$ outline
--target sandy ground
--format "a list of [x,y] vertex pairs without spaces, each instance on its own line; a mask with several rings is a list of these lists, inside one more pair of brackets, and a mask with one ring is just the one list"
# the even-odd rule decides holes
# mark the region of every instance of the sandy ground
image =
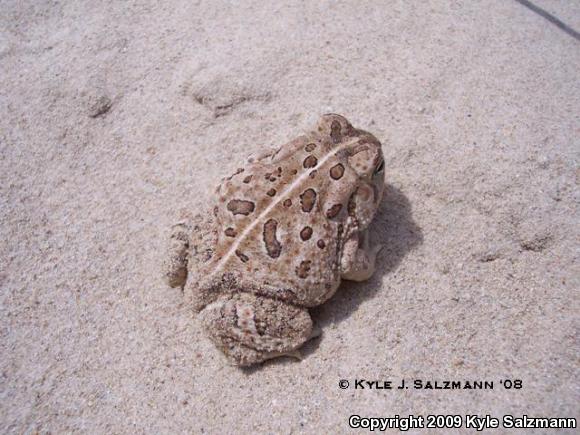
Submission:
[[[0,1],[0,368],[0,432],[5,433],[63,432],[120,433],[298,433],[347,432],[349,415],[373,416],[459,414],[580,417],[579,316],[580,40],[518,1],[369,1],[273,2],[247,1],[99,2],[15,1]],[[344,284],[332,301],[312,311],[324,335],[307,345],[302,362],[284,358],[251,371],[231,368],[204,335],[178,290],[168,288],[161,279],[160,263],[167,230],[182,206],[196,210],[211,200],[213,187],[249,154],[294,138],[325,112],[341,113],[382,140],[387,166],[388,193],[372,232],[387,247],[378,260],[378,272],[368,284]],[[362,390],[353,388],[354,380],[416,380],[494,380],[494,390]],[[580,29],[580,2],[538,0],[533,2],[573,29]],[[498,382],[503,379],[522,379],[524,388],[507,390]],[[338,389],[340,378],[351,381],[350,389]]]

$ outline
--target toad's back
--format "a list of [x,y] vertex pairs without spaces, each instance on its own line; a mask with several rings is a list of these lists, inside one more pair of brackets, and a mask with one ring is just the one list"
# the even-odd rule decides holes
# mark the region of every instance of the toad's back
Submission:
[[217,190],[217,201],[213,209],[217,241],[212,258],[206,265],[204,281],[218,293],[223,291],[218,284],[226,275],[246,291],[268,295],[303,306],[316,306],[332,296],[340,282],[339,253],[344,225],[349,213],[349,199],[357,184],[358,176],[349,164],[348,157],[364,148],[374,137],[365,132],[353,129],[342,117],[328,116],[327,125],[319,123],[319,129],[282,146],[279,150],[251,162],[224,180]]

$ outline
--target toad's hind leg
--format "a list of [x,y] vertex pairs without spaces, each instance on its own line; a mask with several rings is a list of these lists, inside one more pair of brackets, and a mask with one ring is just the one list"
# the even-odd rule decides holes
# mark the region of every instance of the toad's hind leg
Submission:
[[202,321],[211,339],[225,354],[232,363],[239,366],[247,366],[280,356],[296,356],[295,350],[312,337],[312,321],[308,312],[305,308],[298,307],[270,298],[260,297],[247,293],[238,293],[230,296],[222,296],[215,302],[207,306],[201,313]]

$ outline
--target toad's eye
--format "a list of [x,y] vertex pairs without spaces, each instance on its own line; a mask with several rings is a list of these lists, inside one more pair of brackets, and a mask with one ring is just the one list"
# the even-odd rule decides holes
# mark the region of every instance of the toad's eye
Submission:
[[381,161],[377,167],[375,169],[374,174],[377,174],[383,171],[384,169],[384,160],[381,160]]

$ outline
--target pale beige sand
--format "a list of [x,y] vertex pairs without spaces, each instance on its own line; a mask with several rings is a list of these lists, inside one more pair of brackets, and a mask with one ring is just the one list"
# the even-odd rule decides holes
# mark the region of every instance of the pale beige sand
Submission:
[[[0,235],[1,335],[0,432],[195,433],[346,431],[349,414],[384,416],[438,413],[518,414],[579,417],[579,261],[580,41],[516,1],[453,1],[191,2],[49,2],[12,0],[0,3]],[[206,338],[177,291],[163,284],[159,268],[164,238],[180,207],[199,208],[210,199],[215,184],[249,154],[296,137],[324,112],[338,112],[383,140],[390,191],[374,227],[375,238],[388,245],[379,260],[379,272],[368,284],[345,284],[333,300],[312,312],[324,332],[322,338],[307,345],[304,361],[280,360],[246,372],[229,366]],[[407,391],[339,390],[338,379],[487,379],[497,382],[493,391]],[[580,29],[580,2],[538,0],[534,2],[573,28]],[[497,383],[504,378],[524,380],[524,389],[507,391]]]

